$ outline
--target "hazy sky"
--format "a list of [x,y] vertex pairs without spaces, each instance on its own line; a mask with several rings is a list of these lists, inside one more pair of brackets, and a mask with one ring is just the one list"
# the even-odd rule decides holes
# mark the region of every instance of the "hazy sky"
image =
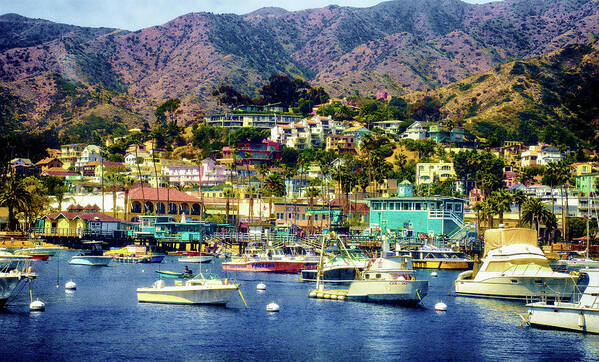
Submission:
[[[366,7],[377,4],[383,0],[237,0],[0,0],[0,14],[14,13],[33,18],[40,18],[62,23],[84,26],[98,27],[102,26],[134,30],[165,23],[181,15],[192,12],[203,12],[245,14],[263,7],[281,7],[290,11],[303,9],[323,7],[327,5],[334,4],[345,6]],[[468,2],[477,3],[489,2],[491,0],[467,0]]]

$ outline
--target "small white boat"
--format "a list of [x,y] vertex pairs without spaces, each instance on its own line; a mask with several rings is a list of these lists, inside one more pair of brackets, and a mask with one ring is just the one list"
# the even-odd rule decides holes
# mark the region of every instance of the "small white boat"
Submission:
[[191,255],[189,256],[183,256],[178,258],[179,263],[180,262],[187,263],[211,263],[215,258],[215,256],[211,255]]
[[379,302],[405,304],[417,304],[427,295],[428,289],[428,280],[415,280],[415,273],[412,267],[410,256],[397,256],[376,259],[371,266],[361,273],[360,278],[351,282],[346,295],[347,300],[352,300],[370,302]]
[[547,328],[563,329],[584,332],[595,333],[599,333],[599,269],[585,269],[580,272],[588,275],[589,279],[588,284],[582,293],[578,301],[566,302],[559,300],[552,301],[544,300],[539,302],[527,304],[528,310],[528,317],[527,321],[533,326]]
[[501,228],[485,230],[485,247],[484,256],[479,270],[474,269],[460,273],[454,284],[456,294],[462,296],[487,297],[492,298],[515,299],[539,298],[543,296],[550,298],[569,298],[574,292],[577,276],[564,273],[554,272],[550,267],[547,259],[537,244],[537,234],[535,230],[522,228],[514,228],[506,229]]
[[230,300],[234,293],[239,290],[239,284],[229,283],[227,279],[221,279],[215,276],[205,276],[200,273],[194,278],[184,281],[177,280],[173,286],[166,286],[164,280],[159,280],[154,283],[152,287],[146,288],[137,288],[137,294],[138,302],[173,304],[211,304],[224,305]]
[[103,255],[102,248],[102,242],[98,241],[87,241],[82,244],[90,245],[91,249],[87,251],[74,256],[70,259],[69,264],[76,265],[99,266],[108,266],[113,257]]

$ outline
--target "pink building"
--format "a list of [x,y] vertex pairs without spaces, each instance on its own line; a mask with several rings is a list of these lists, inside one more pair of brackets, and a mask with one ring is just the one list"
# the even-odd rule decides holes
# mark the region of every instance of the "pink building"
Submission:
[[377,91],[376,95],[376,99],[379,100],[385,100],[389,99],[389,93],[386,91]]

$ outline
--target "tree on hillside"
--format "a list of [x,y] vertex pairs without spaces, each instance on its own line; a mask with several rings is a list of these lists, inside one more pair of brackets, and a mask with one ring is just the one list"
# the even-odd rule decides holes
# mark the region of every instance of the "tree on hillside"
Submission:
[[273,216],[272,211],[273,197],[281,197],[285,195],[285,187],[284,182],[280,174],[273,172],[266,177],[262,190],[263,194],[269,198],[269,219],[272,219]]
[[11,176],[2,186],[0,190],[0,206],[4,206],[8,208],[8,227],[11,232],[17,229],[17,221],[16,217],[17,213],[27,211],[27,206],[31,201],[31,195],[27,189],[25,183],[20,179]]
[[241,93],[232,87],[227,85],[223,85],[211,93],[214,96],[219,96],[218,100],[221,103],[233,107],[233,108],[242,105],[252,104],[253,100],[248,96]]

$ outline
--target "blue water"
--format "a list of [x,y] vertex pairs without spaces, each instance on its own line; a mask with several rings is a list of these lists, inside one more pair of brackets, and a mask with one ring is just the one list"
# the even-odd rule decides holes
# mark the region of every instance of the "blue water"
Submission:
[[[39,276],[34,282],[34,296],[45,302],[47,310],[41,313],[29,313],[27,288],[0,313],[0,360],[228,360],[487,360],[599,360],[599,336],[560,331],[519,328],[520,318],[516,313],[526,313],[522,303],[493,300],[446,296],[458,272],[441,271],[436,278],[430,277],[430,271],[418,271],[418,277],[430,280],[429,295],[424,298],[422,307],[418,308],[311,299],[307,295],[312,284],[300,283],[295,275],[275,275],[259,273],[223,273],[219,264],[207,266],[211,270],[240,281],[249,309],[245,307],[238,296],[226,307],[137,304],[136,287],[149,286],[156,279],[154,269],[180,271],[184,266],[171,256],[161,264],[120,264],[108,267],[70,266],[67,262],[71,254],[65,253],[49,261],[34,263]],[[264,306],[273,301],[282,306],[279,313],[267,313]],[[435,312],[432,306],[441,300],[448,305],[448,312]],[[77,283],[77,291],[65,293],[64,284],[71,280]],[[267,290],[262,292],[255,290],[259,281],[267,284]],[[62,287],[56,288],[58,278]]]

